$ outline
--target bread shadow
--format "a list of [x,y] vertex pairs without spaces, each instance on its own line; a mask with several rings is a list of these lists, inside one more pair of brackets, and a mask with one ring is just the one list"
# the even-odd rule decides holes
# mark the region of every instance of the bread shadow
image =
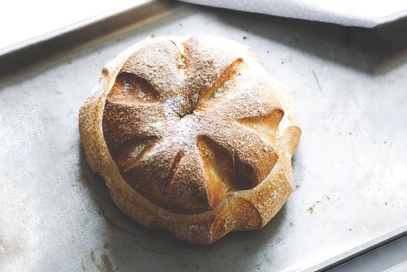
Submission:
[[[281,242],[281,238],[278,234],[283,224],[288,224],[285,220],[286,210],[284,206],[270,222],[262,230],[246,232],[232,232],[211,245],[195,245],[176,240],[169,231],[161,229],[149,229],[133,221],[116,206],[110,196],[109,191],[103,179],[92,172],[86,160],[83,149],[80,150],[80,157],[83,173],[86,177],[86,182],[90,189],[90,193],[93,203],[98,206],[99,214],[106,227],[98,249],[94,249],[89,253],[88,260],[93,262],[96,267],[101,267],[107,271],[221,271],[246,271],[258,269],[260,265],[258,256],[260,252],[267,253],[269,248]],[[274,255],[269,253],[265,258],[264,262],[272,264]]]
[[[250,39],[254,36],[261,36],[271,41],[293,49],[304,55],[308,55],[314,57],[327,61],[334,62],[345,67],[369,74],[379,74],[386,73],[399,66],[407,61],[407,36],[403,34],[407,29],[407,18],[384,24],[372,29],[356,27],[349,27],[327,23],[280,17],[236,11],[215,9],[207,9],[218,14],[217,19],[226,24],[242,30],[244,34],[240,42],[250,45]],[[245,21],[240,19],[245,17]]]

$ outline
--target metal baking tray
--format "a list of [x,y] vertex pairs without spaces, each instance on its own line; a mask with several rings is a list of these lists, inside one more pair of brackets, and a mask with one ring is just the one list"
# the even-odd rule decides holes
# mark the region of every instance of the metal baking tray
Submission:
[[[131,9],[108,14],[53,34],[45,39],[3,51],[0,55],[0,252],[0,271],[311,271],[332,269],[345,262],[392,241],[405,237],[407,232],[407,106],[407,59],[405,43],[396,35],[388,35],[379,29],[370,30],[196,6],[169,1],[147,1]],[[231,233],[211,246],[190,245],[176,240],[165,230],[145,228],[127,218],[113,203],[103,180],[90,171],[80,144],[78,129],[78,110],[99,78],[103,65],[124,49],[149,36],[211,34],[225,37],[251,46],[267,70],[295,93],[299,109],[303,132],[299,147],[292,161],[296,188],[288,201],[272,221],[259,231]]]

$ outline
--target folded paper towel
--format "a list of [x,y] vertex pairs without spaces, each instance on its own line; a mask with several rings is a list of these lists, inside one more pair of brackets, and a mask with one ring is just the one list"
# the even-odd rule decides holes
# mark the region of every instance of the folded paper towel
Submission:
[[329,1],[325,0],[204,0],[181,0],[186,2],[217,7],[265,14],[277,16],[324,22],[350,26],[372,28],[382,24],[396,20],[407,15],[407,1],[403,0],[370,1],[364,0],[333,0]]

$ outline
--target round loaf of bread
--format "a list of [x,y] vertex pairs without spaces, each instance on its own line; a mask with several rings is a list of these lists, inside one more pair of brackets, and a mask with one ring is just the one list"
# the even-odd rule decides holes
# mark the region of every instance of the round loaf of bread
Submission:
[[191,243],[210,244],[232,231],[241,230],[253,230],[261,228],[280,210],[292,191],[293,183],[291,159],[299,142],[301,133],[293,94],[267,73],[249,47],[227,39],[211,36],[171,37],[148,38],[121,53],[103,68],[101,77],[92,94],[81,108],[79,116],[79,131],[86,156],[92,170],[104,178],[114,201],[120,209],[134,220],[147,227],[159,227],[168,229],[179,239]]

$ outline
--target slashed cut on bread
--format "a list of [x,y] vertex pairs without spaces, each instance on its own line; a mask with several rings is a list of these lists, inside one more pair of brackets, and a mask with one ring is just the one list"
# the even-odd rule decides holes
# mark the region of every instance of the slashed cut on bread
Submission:
[[101,77],[93,92],[80,109],[79,120],[80,135],[87,159],[93,171],[103,177],[117,206],[134,220],[147,227],[157,227],[169,229],[176,238],[191,243],[210,244],[232,231],[261,229],[280,210],[292,191],[293,183],[291,159],[299,142],[301,133],[293,94],[266,72],[250,48],[227,39],[211,36],[169,37],[149,38],[138,43],[121,53],[103,68]]

